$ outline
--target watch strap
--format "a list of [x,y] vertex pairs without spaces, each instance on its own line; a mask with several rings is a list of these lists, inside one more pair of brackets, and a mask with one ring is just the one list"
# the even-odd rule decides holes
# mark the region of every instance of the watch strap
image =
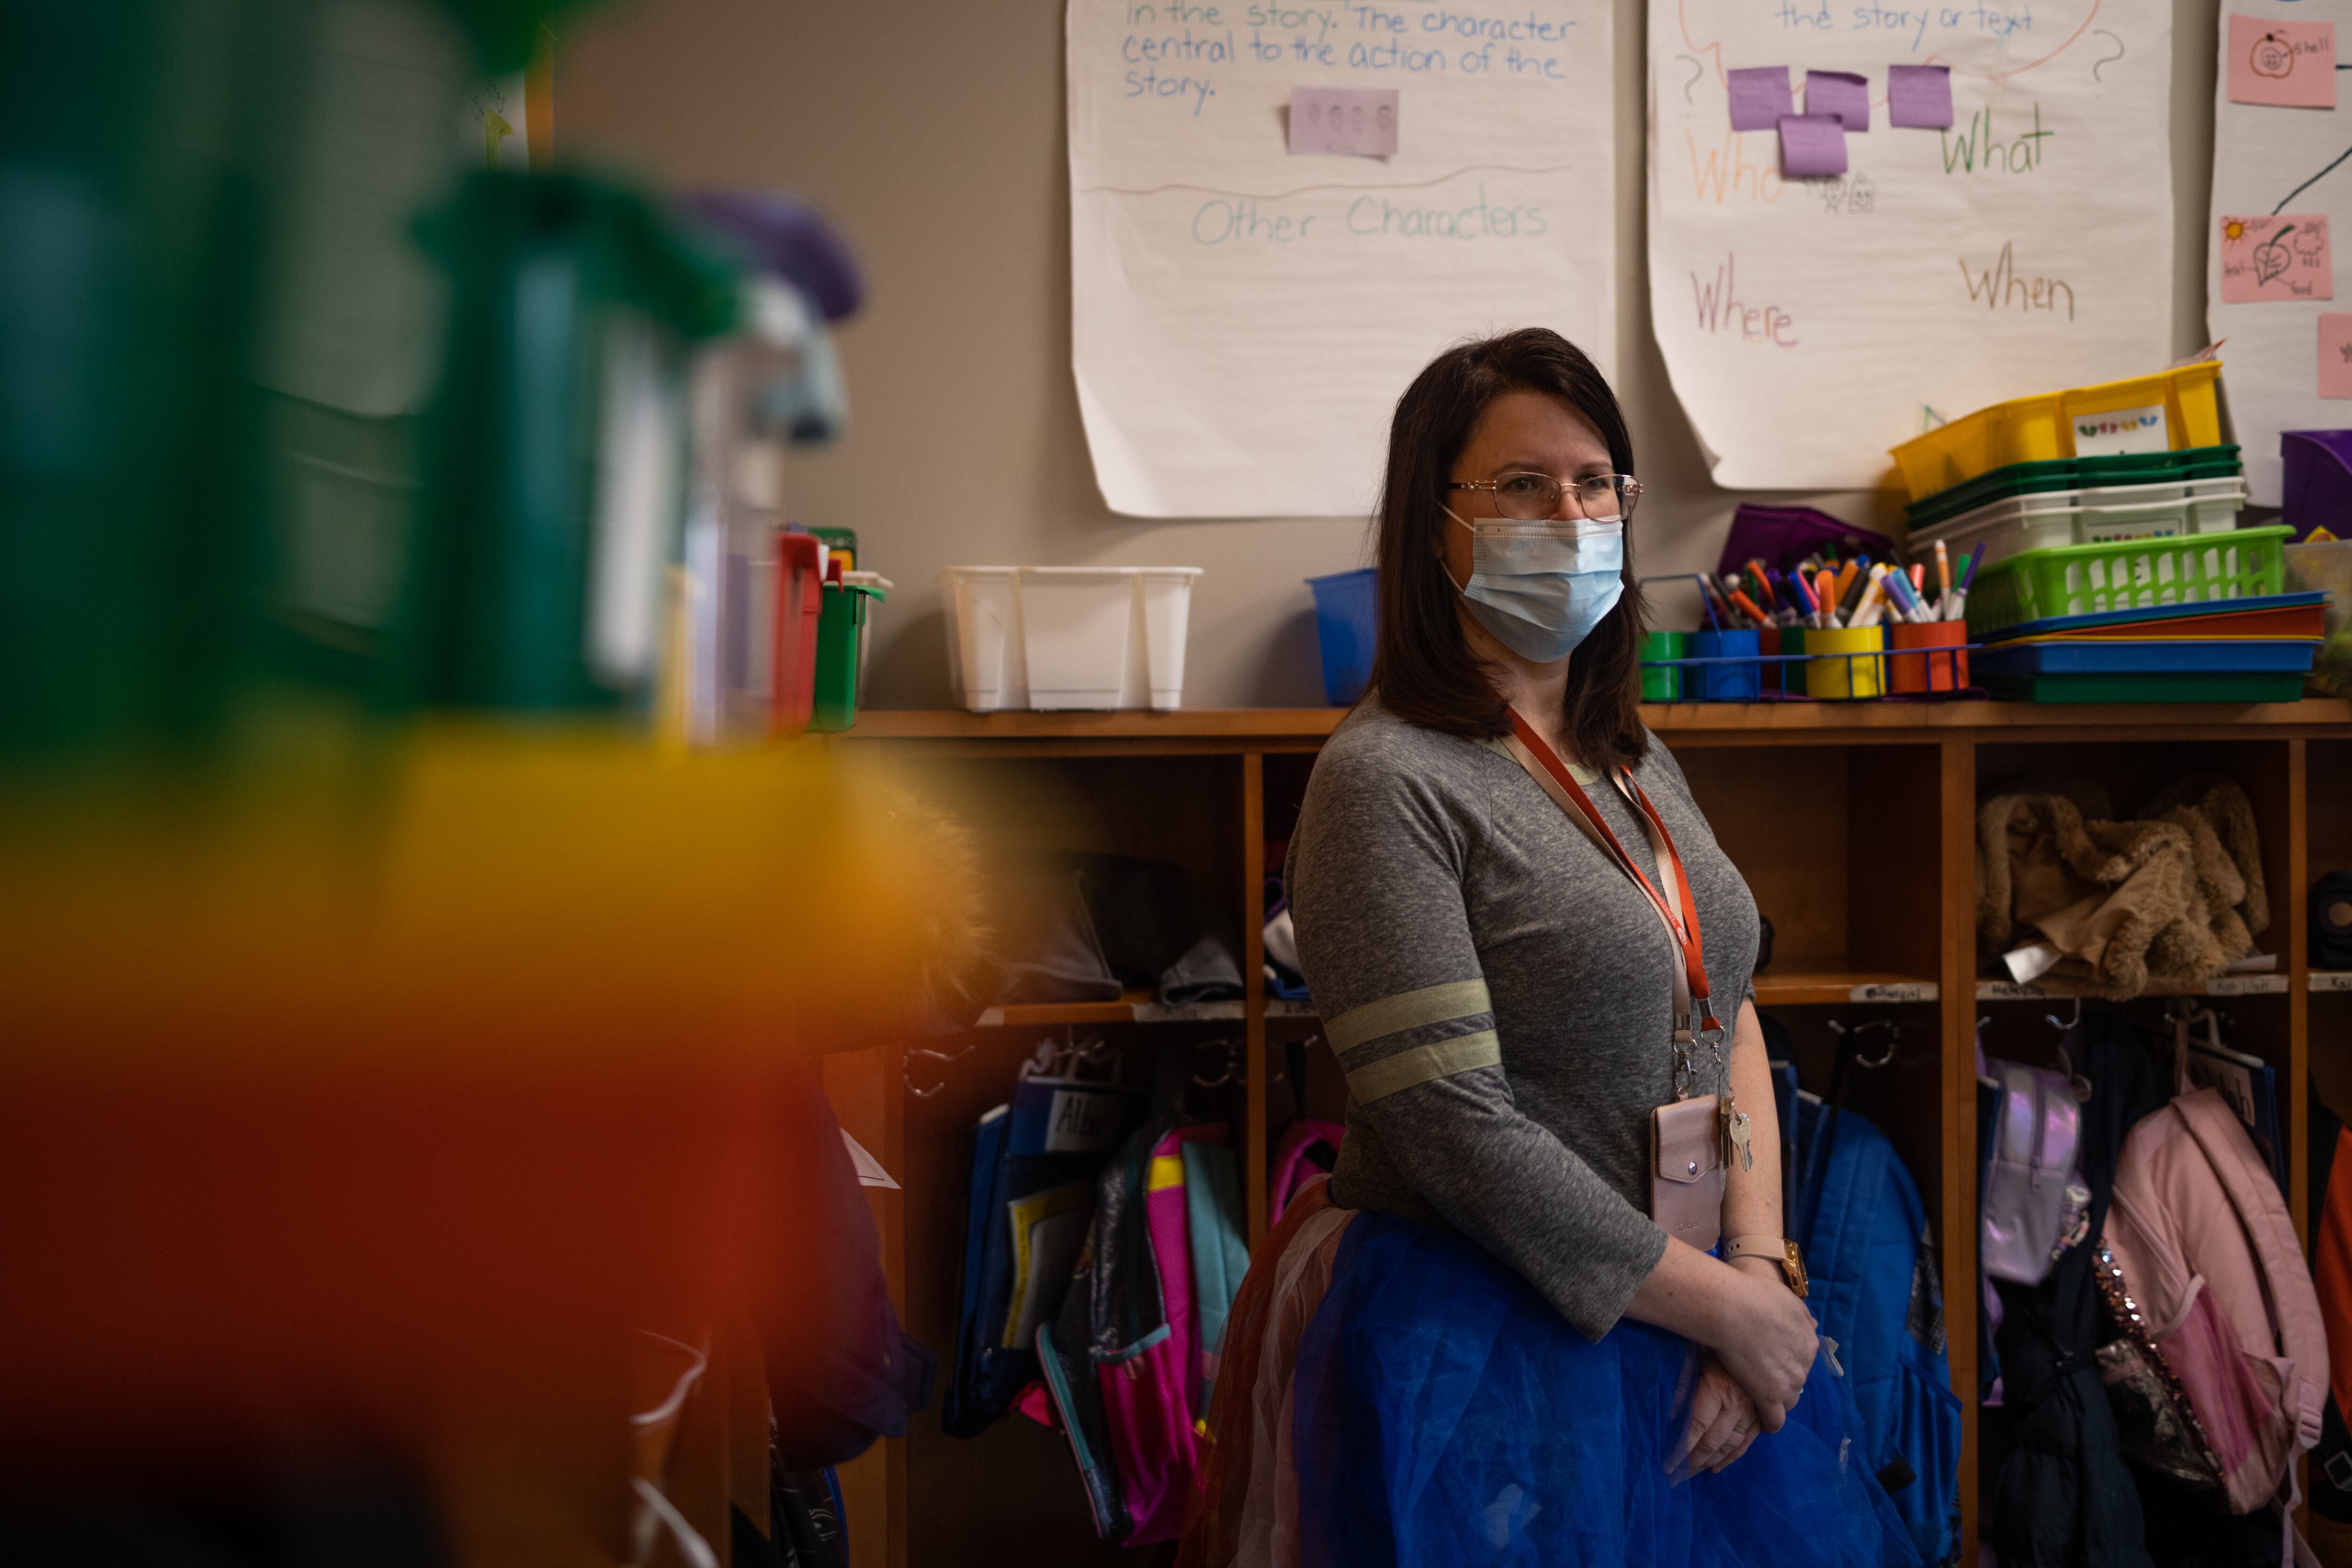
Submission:
[[1800,1247],[1796,1242],[1781,1237],[1766,1235],[1746,1235],[1725,1239],[1719,1253],[1726,1261],[1746,1257],[1764,1258],[1780,1268],[1792,1291],[1801,1300],[1808,1295],[1808,1283]]

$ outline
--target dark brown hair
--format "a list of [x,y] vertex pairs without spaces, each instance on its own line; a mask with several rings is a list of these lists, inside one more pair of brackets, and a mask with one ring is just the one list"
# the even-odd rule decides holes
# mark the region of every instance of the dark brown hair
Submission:
[[[1525,390],[1554,395],[1591,423],[1606,443],[1616,472],[1634,472],[1631,439],[1620,405],[1602,375],[1584,353],[1550,329],[1528,328],[1454,346],[1423,369],[1401,398],[1392,421],[1387,467],[1378,513],[1379,629],[1370,684],[1388,710],[1411,722],[1469,739],[1487,739],[1508,732],[1507,709],[1469,647],[1458,616],[1459,594],[1442,566],[1442,541],[1451,470],[1487,406],[1504,393]],[[1647,737],[1640,720],[1639,647],[1646,616],[1635,576],[1631,524],[1625,537],[1622,597],[1570,656],[1562,729],[1579,761],[1592,767],[1630,766],[1644,755]]]

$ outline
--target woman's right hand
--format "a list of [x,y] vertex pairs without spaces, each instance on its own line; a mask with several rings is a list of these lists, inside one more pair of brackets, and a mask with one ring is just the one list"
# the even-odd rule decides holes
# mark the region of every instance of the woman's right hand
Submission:
[[1808,1308],[1783,1284],[1735,1268],[1726,1270],[1737,1282],[1720,1305],[1721,1321],[1712,1344],[1725,1370],[1740,1384],[1755,1404],[1764,1431],[1778,1431],[1801,1396],[1819,1344],[1818,1328]]

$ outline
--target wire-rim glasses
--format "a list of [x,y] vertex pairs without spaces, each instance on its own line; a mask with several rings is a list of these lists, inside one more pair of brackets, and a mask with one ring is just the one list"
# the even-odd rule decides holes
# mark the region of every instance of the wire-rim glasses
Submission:
[[1595,521],[1622,521],[1631,517],[1642,490],[1640,480],[1624,474],[1592,475],[1567,481],[1539,471],[1509,471],[1491,480],[1451,482],[1448,489],[1491,491],[1499,516],[1511,521],[1534,522],[1557,518],[1564,497],[1573,494],[1580,519]]

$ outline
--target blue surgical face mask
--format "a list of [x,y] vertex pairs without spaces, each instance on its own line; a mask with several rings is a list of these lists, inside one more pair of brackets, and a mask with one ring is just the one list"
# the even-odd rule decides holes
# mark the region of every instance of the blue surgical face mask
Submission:
[[1622,561],[1622,519],[1552,521],[1537,523],[1483,518],[1474,525],[1447,509],[1447,516],[1474,533],[1473,573],[1461,592],[1479,623],[1512,651],[1533,662],[1550,663],[1568,657],[1621,600]]

